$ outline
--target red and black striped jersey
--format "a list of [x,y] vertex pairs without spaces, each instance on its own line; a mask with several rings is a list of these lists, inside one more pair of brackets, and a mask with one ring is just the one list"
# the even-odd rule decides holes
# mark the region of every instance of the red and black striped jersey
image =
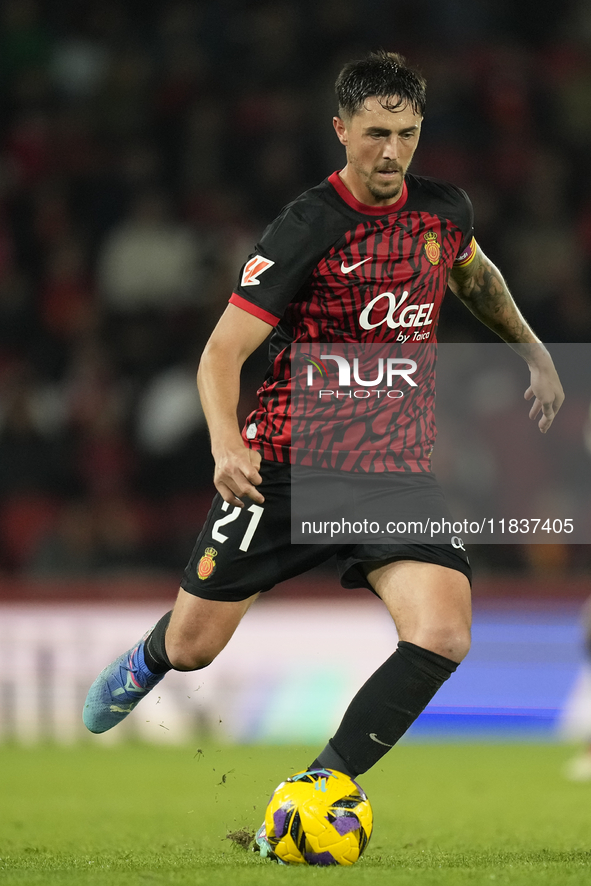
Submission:
[[[398,202],[385,207],[366,206],[355,199],[336,173],[289,204],[265,231],[241,271],[240,282],[229,302],[275,326],[270,341],[270,370],[258,392],[259,406],[247,419],[243,440],[269,460],[330,466],[356,471],[428,471],[435,436],[434,407],[435,347],[438,316],[452,266],[471,262],[475,252],[472,205],[464,191],[446,182],[407,174]],[[301,403],[294,411],[294,373],[292,355],[306,355],[319,372],[326,390],[337,389],[322,372],[338,368],[338,348],[370,346],[366,351],[382,359],[383,378],[395,364],[404,378],[404,360],[416,363],[413,384],[400,400],[391,400],[385,416],[385,397],[356,397],[355,376],[350,380],[347,408],[331,413],[330,395],[323,395],[319,417],[332,415],[318,438],[300,446],[294,428],[302,416]],[[320,368],[316,360],[323,355],[327,357]]]

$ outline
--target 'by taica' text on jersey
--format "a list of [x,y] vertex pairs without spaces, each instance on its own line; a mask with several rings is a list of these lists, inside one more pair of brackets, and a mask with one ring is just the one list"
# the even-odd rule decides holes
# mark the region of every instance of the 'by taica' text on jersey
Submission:
[[434,410],[435,345],[438,316],[452,266],[468,264],[474,258],[473,213],[469,199],[461,189],[442,181],[407,174],[399,200],[386,207],[366,206],[355,199],[336,173],[289,204],[265,232],[241,271],[240,282],[229,302],[275,326],[270,342],[270,372],[258,392],[259,406],[247,419],[243,440],[269,460],[365,472],[430,470],[430,457],[435,437]]

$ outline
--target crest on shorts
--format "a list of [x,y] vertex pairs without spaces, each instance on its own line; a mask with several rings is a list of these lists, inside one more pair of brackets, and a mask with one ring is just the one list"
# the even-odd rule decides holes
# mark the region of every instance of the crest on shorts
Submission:
[[200,559],[197,568],[197,575],[199,579],[204,580],[210,577],[215,572],[216,564],[215,558],[218,554],[217,550],[212,547],[207,547],[204,554]]
[[425,244],[425,252],[429,262],[433,265],[437,265],[440,260],[440,255],[441,247],[438,241],[436,232],[430,231],[424,234]]

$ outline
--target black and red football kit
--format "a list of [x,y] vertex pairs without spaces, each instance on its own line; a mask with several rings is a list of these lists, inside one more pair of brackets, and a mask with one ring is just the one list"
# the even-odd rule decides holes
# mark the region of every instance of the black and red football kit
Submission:
[[[470,578],[470,568],[464,551],[448,545],[314,545],[291,545],[289,494],[290,464],[334,467],[360,473],[398,472],[424,475],[424,485],[433,484],[434,494],[441,495],[429,466],[434,441],[435,345],[439,313],[452,266],[469,264],[475,254],[472,205],[463,190],[437,179],[407,175],[398,201],[386,207],[366,206],[355,199],[336,173],[292,202],[266,230],[241,271],[240,281],[229,302],[275,327],[270,339],[270,371],[258,392],[259,406],[248,418],[243,433],[245,444],[261,452],[264,507],[232,508],[217,495],[186,570],[182,587],[191,593],[211,599],[239,600],[302,572],[336,552],[343,586],[368,586],[362,563],[398,559],[415,559],[457,568]],[[321,442],[298,449],[294,426],[292,356],[295,348],[302,350],[320,343],[330,346],[384,346],[414,360],[416,384],[378,421],[371,411],[381,405],[366,399],[351,403],[351,423],[362,413],[364,431],[351,443],[342,422],[324,422]]]
[[[369,439],[358,440],[358,459],[350,458],[347,470],[373,472],[390,471],[428,471],[435,435],[434,417],[436,334],[439,313],[452,265],[469,263],[475,253],[472,207],[464,191],[439,180],[407,175],[399,200],[386,208],[360,205],[335,174],[291,203],[266,230],[242,271],[241,281],[229,302],[275,326],[270,342],[271,371],[258,392],[259,406],[248,418],[244,432],[245,442],[271,461],[300,463],[302,451],[292,446],[292,345],[302,349],[308,343],[372,346],[385,345],[418,362],[417,386],[409,390],[397,410],[390,401],[389,422]],[[371,401],[358,400],[354,407],[365,416],[365,428],[371,429]],[[323,435],[322,450],[328,460],[332,442]],[[373,410],[383,412],[382,404],[373,397]],[[333,460],[332,467],[345,467]]]

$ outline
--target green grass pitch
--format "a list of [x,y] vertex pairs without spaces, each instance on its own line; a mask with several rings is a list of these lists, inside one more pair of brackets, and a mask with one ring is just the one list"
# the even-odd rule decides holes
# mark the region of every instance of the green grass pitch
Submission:
[[447,886],[451,884],[534,884],[538,886],[591,883],[591,784],[570,784],[563,779],[561,770],[570,748],[542,744],[402,744],[360,780],[374,808],[374,834],[364,858],[352,868],[284,868],[265,861],[226,840],[227,832],[258,826],[271,791],[284,777],[308,764],[316,749],[297,747],[202,747],[164,748],[128,745],[100,748],[98,739],[92,746],[24,748],[5,745],[0,751],[0,883],[4,886],[28,884],[114,886],[157,886],[163,884],[243,886],[310,882],[407,886]]

